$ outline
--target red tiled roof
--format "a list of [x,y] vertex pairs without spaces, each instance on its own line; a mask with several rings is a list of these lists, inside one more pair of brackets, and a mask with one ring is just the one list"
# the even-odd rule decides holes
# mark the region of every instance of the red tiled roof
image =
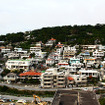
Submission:
[[52,41],[57,39],[52,38],[49,40],[53,40]]
[[68,77],[68,80],[72,80],[70,81],[75,80],[71,77]]
[[54,59],[47,59],[47,61],[52,61]]
[[60,45],[64,45],[62,44],[56,44],[59,46]]
[[35,72],[31,72],[33,71],[29,72],[31,71],[28,72],[20,73],[19,76],[25,76],[29,75],[32,76],[36,75],[41,76],[41,73]]

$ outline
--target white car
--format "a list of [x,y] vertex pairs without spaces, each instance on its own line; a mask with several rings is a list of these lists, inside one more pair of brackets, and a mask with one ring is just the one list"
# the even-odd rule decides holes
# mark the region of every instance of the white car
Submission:
[[82,88],[82,90],[87,91],[88,91],[88,88]]
[[0,99],[0,102],[6,102],[6,100],[2,99]]

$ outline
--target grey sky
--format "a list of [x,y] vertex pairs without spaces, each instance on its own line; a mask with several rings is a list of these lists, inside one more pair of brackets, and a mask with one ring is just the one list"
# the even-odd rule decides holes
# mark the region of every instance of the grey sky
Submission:
[[11,32],[27,31],[35,29],[38,29],[44,27],[53,26],[72,25],[76,25],[74,24],[80,25],[87,24],[91,24],[93,25],[99,23],[105,23],[105,12],[104,14],[105,6],[105,0],[0,0],[0,34],[13,33]]

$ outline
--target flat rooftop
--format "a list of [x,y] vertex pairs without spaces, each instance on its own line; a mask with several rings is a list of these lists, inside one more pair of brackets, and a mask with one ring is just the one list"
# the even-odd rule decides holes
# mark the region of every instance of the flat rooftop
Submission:
[[88,91],[83,91],[69,90],[58,90],[56,93],[52,103],[52,105],[101,105],[98,103],[98,99],[97,101],[95,93]]

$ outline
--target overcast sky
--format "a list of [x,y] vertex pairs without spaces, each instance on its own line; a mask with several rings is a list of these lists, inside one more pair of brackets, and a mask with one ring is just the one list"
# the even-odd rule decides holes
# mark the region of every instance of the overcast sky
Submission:
[[105,22],[105,0],[0,0],[0,35],[3,34],[9,33],[22,31],[23,32],[44,27],[60,26],[65,25],[75,25],[75,24],[79,25],[90,24],[94,25],[98,23],[100,23],[104,24]]

